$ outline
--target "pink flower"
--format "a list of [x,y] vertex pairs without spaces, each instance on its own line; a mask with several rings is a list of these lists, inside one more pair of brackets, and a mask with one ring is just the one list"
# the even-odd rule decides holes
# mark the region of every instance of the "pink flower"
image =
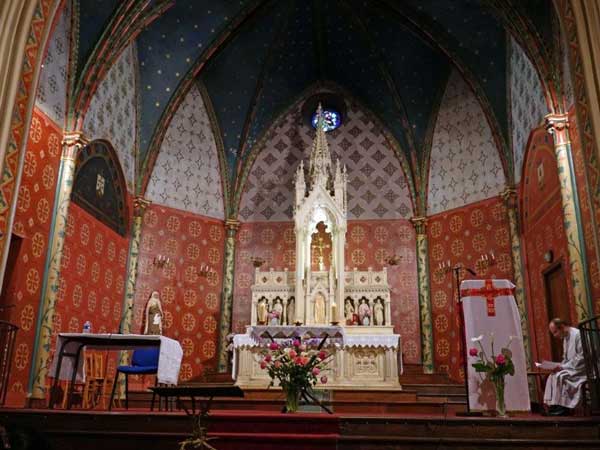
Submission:
[[278,350],[280,345],[275,342],[271,342],[269,346],[270,350]]
[[320,380],[322,384],[326,384],[328,380],[326,375],[323,375]]
[[327,357],[327,353],[324,351],[320,351],[318,355],[318,358],[322,360],[323,360]]
[[306,351],[306,347],[307,349],[306,345],[303,344],[299,346],[299,350],[302,351]]
[[504,365],[506,363],[506,359],[505,359],[504,355],[500,354],[496,356],[496,364],[499,365]]
[[473,348],[469,349],[469,355],[473,357],[479,356],[478,355],[478,350],[476,348]]
[[292,359],[296,357],[297,355],[296,351],[292,350],[290,350],[289,355],[290,358]]
[[261,361],[260,366],[261,369],[265,369],[267,367],[267,363],[265,361]]
[[318,376],[320,372],[320,369],[318,367],[314,367],[312,370],[312,374],[316,376]]
[[264,359],[264,361],[268,363],[269,362],[273,359],[272,358],[270,354],[267,354]]
[[293,346],[296,347],[300,347],[301,344],[299,340],[295,339],[293,342]]
[[281,366],[281,362],[278,360],[277,359],[274,363],[274,367],[276,368],[280,368]]
[[299,357],[296,357],[294,361],[296,365],[300,365],[300,366],[304,365],[303,362],[303,358]]

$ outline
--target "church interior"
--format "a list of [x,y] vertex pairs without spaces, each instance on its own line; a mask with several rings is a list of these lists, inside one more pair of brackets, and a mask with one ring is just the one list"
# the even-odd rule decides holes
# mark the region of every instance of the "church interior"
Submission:
[[[600,1],[590,0],[11,0],[0,4],[0,437],[4,448],[223,449],[544,448],[600,448]],[[561,379],[540,362],[556,361],[562,371],[573,347],[579,359],[578,380],[560,394],[547,394]],[[299,411],[294,415],[279,363],[288,360],[304,368]],[[486,366],[485,334],[499,345],[505,331],[509,346]],[[199,418],[193,432],[187,414]],[[491,393],[486,403],[480,397],[483,388]]]

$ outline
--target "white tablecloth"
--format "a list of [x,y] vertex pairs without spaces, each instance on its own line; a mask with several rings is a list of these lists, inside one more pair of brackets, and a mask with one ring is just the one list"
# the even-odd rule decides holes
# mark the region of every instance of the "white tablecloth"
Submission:
[[[491,353],[491,333],[493,333],[494,345],[494,350],[497,355],[502,348],[508,344],[510,336],[514,336],[509,348],[512,353],[512,359],[515,366],[515,376],[505,375],[505,402],[507,411],[530,411],[530,402],[527,378],[527,368],[520,321],[520,315],[513,295],[501,295],[494,298],[492,305],[493,315],[488,315],[488,305],[485,296],[465,296],[461,298],[464,314],[468,371],[469,402],[472,410],[495,410],[495,392],[493,386],[490,382],[485,382],[485,377],[475,371],[471,364],[477,359],[468,355],[468,349],[480,347],[470,339],[482,336],[482,345],[489,357]],[[466,280],[461,283],[461,292],[468,290],[478,290],[484,288],[486,280]],[[514,285],[509,280],[492,280],[492,288],[507,291],[514,289]]]
[[[77,337],[88,337],[93,336],[109,340],[110,342],[105,345],[88,345],[84,348],[99,350],[134,350],[137,348],[148,348],[148,346],[122,345],[123,339],[132,340],[156,340],[156,346],[159,347],[159,354],[157,378],[159,383],[174,385],[177,384],[183,353],[182,348],[178,341],[172,339],[164,336],[154,335],[97,334],[85,333],[60,333],[57,338],[56,349],[49,374],[54,377],[58,360],[58,356],[61,346],[65,339],[73,339],[66,345],[65,352],[70,353],[75,352],[79,345],[77,341]],[[59,375],[59,379],[64,380],[70,380],[73,372],[74,358],[66,356],[62,359],[61,369]],[[79,360],[76,379],[81,382],[84,381],[83,359],[83,353]]]

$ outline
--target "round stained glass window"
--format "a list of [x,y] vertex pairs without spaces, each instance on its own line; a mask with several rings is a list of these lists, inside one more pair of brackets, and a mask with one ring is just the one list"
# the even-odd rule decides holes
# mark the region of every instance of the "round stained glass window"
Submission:
[[[324,118],[324,131],[328,132],[337,128],[341,125],[341,116],[339,112],[332,109],[323,109],[322,113]],[[314,129],[316,129],[317,125],[318,117],[316,111],[312,116],[311,122]]]

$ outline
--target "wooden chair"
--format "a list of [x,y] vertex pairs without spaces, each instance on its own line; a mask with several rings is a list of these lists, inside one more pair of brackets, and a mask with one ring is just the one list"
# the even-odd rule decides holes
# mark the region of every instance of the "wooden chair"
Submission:
[[[73,396],[77,396],[81,398],[81,402],[80,403],[82,408],[89,408],[90,399],[91,381],[93,378],[93,367],[94,363],[93,359],[93,355],[89,352],[84,351],[84,376],[85,382],[83,383],[76,382],[73,391]],[[65,381],[64,384],[62,407],[66,410],[68,399],[68,394],[70,386],[70,381]]]

